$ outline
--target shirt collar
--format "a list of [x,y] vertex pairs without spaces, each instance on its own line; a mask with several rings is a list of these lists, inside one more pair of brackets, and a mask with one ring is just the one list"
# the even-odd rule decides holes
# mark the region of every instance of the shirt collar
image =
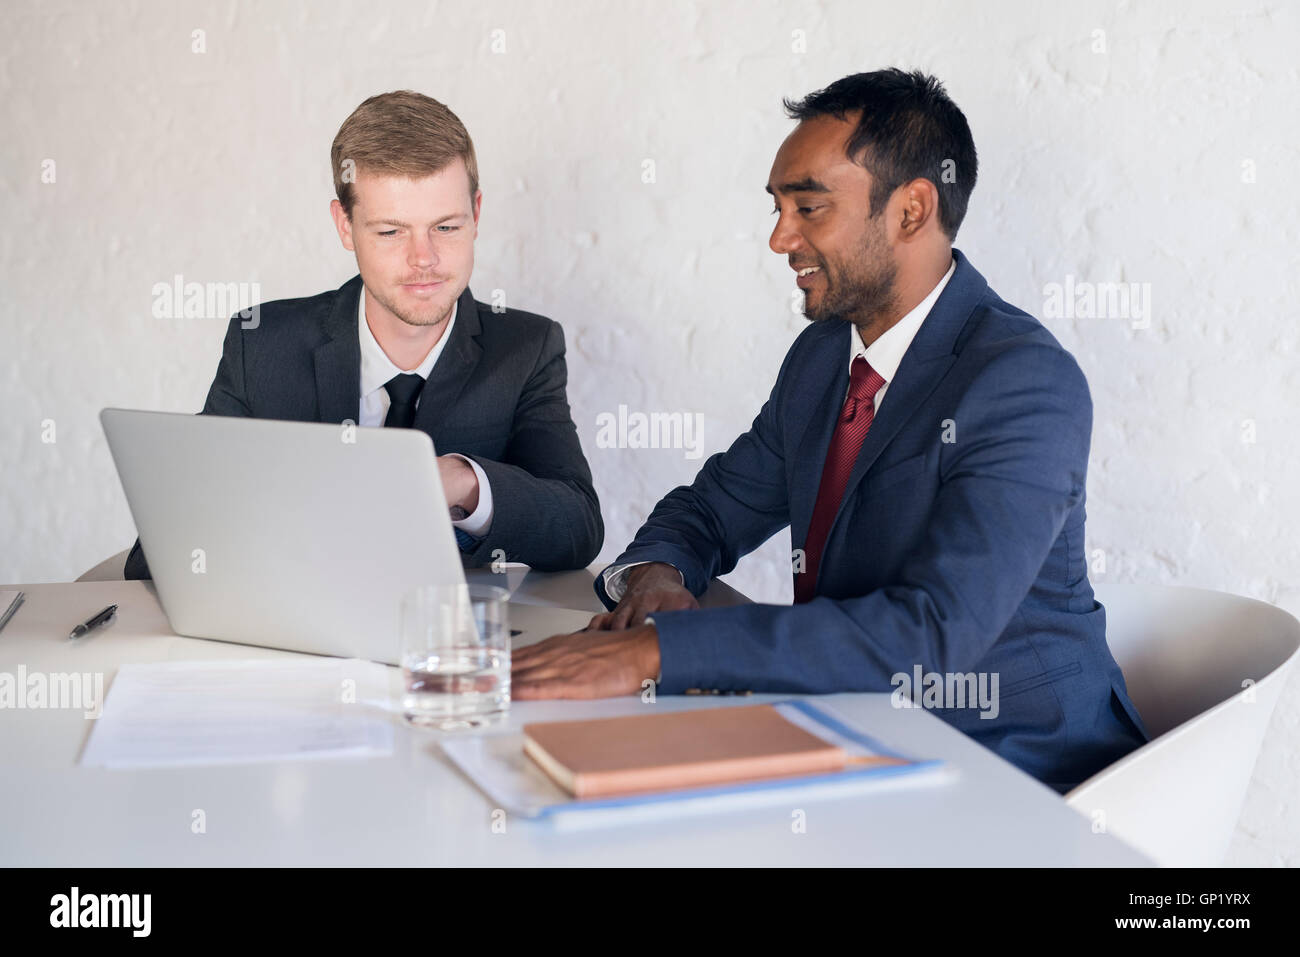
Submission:
[[[361,396],[366,396],[381,388],[394,377],[405,372],[397,367],[382,350],[370,329],[365,317],[365,292],[364,286],[359,297],[358,314],[358,333],[361,356]],[[451,336],[458,313],[458,300],[454,303],[451,317],[444,332],[417,368],[411,371],[427,380],[440,355]]]
[[855,358],[860,355],[864,356],[870,365],[887,383],[892,381],[910,344],[945,287],[954,273],[956,263],[955,259],[939,282],[920,303],[873,342],[870,347],[865,347],[855,326],[850,337],[850,366]]

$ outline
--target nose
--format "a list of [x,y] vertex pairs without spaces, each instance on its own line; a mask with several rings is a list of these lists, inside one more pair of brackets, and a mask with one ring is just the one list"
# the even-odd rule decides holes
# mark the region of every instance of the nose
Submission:
[[769,247],[776,253],[780,255],[790,255],[802,247],[802,240],[797,230],[790,224],[786,215],[781,212],[769,240]]
[[429,269],[435,267],[439,261],[435,237],[430,233],[421,233],[412,230],[411,239],[408,246],[408,265],[415,269]]

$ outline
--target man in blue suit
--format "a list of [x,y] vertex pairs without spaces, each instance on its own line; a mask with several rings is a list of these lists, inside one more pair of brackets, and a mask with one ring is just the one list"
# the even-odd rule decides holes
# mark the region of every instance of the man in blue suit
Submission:
[[[1034,317],[1000,299],[966,257],[951,247],[977,175],[976,151],[966,119],[936,80],[918,73],[888,70],[850,76],[786,108],[799,124],[779,149],[767,185],[778,219],[769,244],[795,271],[811,323],[790,348],[770,396],[747,433],[705,463],[692,485],[675,489],[660,501],[625,552],[600,576],[596,588],[612,613],[595,618],[588,632],[554,638],[515,653],[516,697],[593,697],[638,692],[646,679],[658,681],[659,694],[697,690],[818,693],[889,692],[922,702],[916,684],[996,689],[992,704],[937,694],[923,702],[942,718],[1050,786],[1064,792],[1148,739],[1105,640],[1105,613],[1089,585],[1085,560],[1085,485],[1092,419],[1088,385],[1076,361]],[[795,603],[700,610],[694,596],[787,524],[794,544]]]

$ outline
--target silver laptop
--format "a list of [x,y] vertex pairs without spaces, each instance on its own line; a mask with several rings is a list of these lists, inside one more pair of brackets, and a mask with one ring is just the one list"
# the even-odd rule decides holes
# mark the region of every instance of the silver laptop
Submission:
[[[103,409],[100,418],[165,614],[177,634],[298,651],[398,663],[398,610],[404,593],[423,584],[463,584],[465,579],[430,437],[422,431],[112,409]],[[516,646],[585,627],[592,613],[511,603],[510,614]]]

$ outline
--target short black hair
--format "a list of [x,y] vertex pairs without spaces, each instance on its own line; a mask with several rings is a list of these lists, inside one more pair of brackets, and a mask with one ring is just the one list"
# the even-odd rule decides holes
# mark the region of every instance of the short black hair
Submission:
[[977,177],[977,156],[968,121],[937,79],[921,72],[891,68],[847,76],[795,102],[787,98],[782,102],[789,117],[800,121],[828,114],[844,121],[850,112],[860,111],[857,127],[846,146],[849,158],[865,167],[874,179],[870,200],[870,215],[877,215],[898,186],[917,178],[929,179],[939,194],[939,222],[950,240],[955,239]]

